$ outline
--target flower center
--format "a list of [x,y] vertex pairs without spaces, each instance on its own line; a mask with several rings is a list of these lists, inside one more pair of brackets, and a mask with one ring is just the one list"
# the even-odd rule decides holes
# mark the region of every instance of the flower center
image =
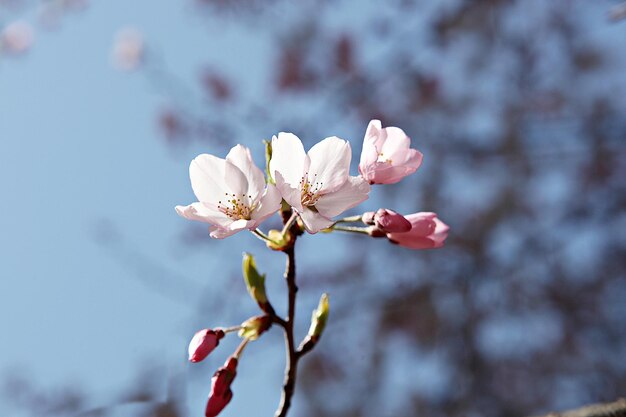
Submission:
[[234,220],[250,220],[250,214],[255,209],[254,205],[251,206],[246,202],[251,200],[251,196],[242,194],[238,197],[234,194],[225,193],[225,200],[220,200],[217,207],[220,211],[229,217]]
[[393,163],[392,159],[388,159],[390,158],[385,159],[384,155],[381,151],[378,155],[377,162],[381,162],[391,164],[389,165],[393,165]]
[[302,205],[307,207],[314,206],[317,201],[321,196],[320,191],[324,183],[316,181],[317,174],[314,173],[313,180],[309,180],[308,171],[301,179],[300,183],[301,193],[301,199]]

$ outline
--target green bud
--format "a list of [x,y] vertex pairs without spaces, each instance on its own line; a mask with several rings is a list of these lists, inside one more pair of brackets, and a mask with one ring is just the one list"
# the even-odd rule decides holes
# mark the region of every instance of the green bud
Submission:
[[283,235],[281,231],[273,229],[268,231],[268,237],[272,240],[266,242],[267,247],[273,250],[281,251],[288,247],[292,241],[292,237],[290,233]]
[[321,335],[324,329],[327,322],[329,311],[329,305],[328,296],[325,292],[321,297],[317,309],[313,311],[310,328],[308,332],[308,336],[312,339],[318,339]]
[[238,335],[242,338],[248,339],[252,341],[257,340],[259,336],[271,327],[272,321],[271,317],[267,315],[263,316],[259,316],[253,317],[247,320],[241,324],[242,327],[239,331]]
[[247,289],[252,298],[261,306],[268,303],[265,288],[265,275],[262,275],[257,271],[254,259],[252,255],[244,252],[243,259],[243,274]]

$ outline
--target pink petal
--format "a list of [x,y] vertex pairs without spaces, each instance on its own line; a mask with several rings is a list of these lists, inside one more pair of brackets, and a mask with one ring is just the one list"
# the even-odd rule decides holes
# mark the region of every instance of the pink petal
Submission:
[[444,223],[438,219],[436,214],[431,212],[421,212],[412,214],[405,216],[412,224],[412,229],[405,233],[387,233],[389,240],[402,246],[413,249],[426,249],[442,247],[449,231],[449,227]]
[[384,129],[386,139],[380,151],[381,155],[379,156],[381,160],[391,160],[394,165],[402,164],[407,158],[407,152],[410,146],[410,139],[401,128],[394,127],[388,127]]

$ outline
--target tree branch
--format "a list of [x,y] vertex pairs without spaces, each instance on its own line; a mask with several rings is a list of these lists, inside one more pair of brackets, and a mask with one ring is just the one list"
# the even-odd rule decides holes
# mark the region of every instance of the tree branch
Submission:
[[298,289],[295,280],[295,258],[294,245],[285,250],[287,258],[285,277],[288,288],[288,317],[283,326],[285,336],[286,350],[286,364],[284,384],[280,404],[275,415],[277,417],[285,417],[291,404],[291,399],[293,395],[295,388],[298,356],[296,355],[293,328],[294,328],[295,308],[296,294]]

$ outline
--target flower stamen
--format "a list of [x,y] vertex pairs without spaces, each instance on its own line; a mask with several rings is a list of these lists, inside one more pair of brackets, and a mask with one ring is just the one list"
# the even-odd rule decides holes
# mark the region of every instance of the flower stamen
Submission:
[[315,180],[318,174],[314,174],[313,178],[313,182],[309,179],[308,172],[302,176],[300,181],[301,195],[301,201],[303,206],[307,207],[314,206],[317,201],[321,196],[320,192],[323,186],[323,182],[319,182]]
[[252,207],[242,200],[243,197],[247,197],[249,202],[251,200],[251,196],[242,194],[238,197],[234,194],[225,193],[226,198],[225,202],[219,199],[217,207],[220,211],[229,217],[234,220],[250,220],[250,216],[255,207],[253,205]]

